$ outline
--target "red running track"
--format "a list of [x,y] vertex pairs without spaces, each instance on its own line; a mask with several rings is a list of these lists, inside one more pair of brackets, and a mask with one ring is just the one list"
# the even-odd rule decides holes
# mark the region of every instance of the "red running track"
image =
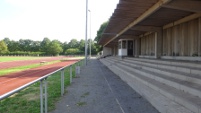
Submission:
[[0,70],[3,69],[11,68],[16,67],[28,65],[33,64],[40,63],[42,61],[50,62],[51,61],[59,60],[63,58],[68,58],[66,57],[46,57],[42,58],[33,60],[24,60],[16,61],[4,62],[0,62]]
[[24,85],[45,75],[54,71],[63,67],[74,63],[78,61],[79,60],[69,60],[71,61],[60,62],[55,64],[47,65],[36,68],[31,69],[24,71],[3,76],[0,76],[0,96],[19,87]]

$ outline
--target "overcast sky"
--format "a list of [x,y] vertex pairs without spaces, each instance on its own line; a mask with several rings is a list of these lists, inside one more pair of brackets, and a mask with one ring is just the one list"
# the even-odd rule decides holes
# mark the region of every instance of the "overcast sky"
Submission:
[[[52,40],[57,39],[63,42],[67,41],[69,42],[72,38],[76,38],[78,40],[85,39],[85,10],[86,0],[0,0],[0,40],[4,39],[6,36],[12,40],[27,39],[31,39],[36,41],[42,41],[45,36]],[[114,11],[119,0],[88,0],[89,4],[89,8],[91,11],[91,38],[94,39],[96,35],[97,31],[102,23],[108,20]],[[90,12],[89,15],[90,18]]]

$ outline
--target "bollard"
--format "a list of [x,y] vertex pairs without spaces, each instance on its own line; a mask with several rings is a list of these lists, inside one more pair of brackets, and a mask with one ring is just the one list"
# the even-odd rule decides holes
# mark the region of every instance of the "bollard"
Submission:
[[80,73],[80,66],[78,66],[80,65],[76,66],[76,75],[79,75]]

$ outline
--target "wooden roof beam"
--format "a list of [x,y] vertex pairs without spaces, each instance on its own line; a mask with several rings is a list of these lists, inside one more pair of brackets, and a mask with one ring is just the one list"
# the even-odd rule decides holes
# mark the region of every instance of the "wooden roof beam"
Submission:
[[133,26],[135,27],[131,28],[131,30],[144,31],[159,31],[163,28],[161,27],[152,26],[148,26],[136,25],[138,26]]
[[199,13],[201,13],[201,1],[200,0],[194,1],[196,0],[174,0],[168,4],[163,5],[162,7],[173,9],[185,11]]
[[146,18],[152,14],[160,8],[161,8],[162,5],[166,4],[172,0],[159,0],[158,2],[151,7],[145,12],[135,20],[131,23],[125,28],[121,31],[114,37],[111,39],[105,44],[103,45],[105,46],[115,39],[122,34],[135,25],[142,21]]
[[180,24],[191,20],[194,19],[201,17],[201,13],[196,13],[191,15],[190,15],[181,19],[170,23],[164,26],[163,25],[163,29],[166,29]]

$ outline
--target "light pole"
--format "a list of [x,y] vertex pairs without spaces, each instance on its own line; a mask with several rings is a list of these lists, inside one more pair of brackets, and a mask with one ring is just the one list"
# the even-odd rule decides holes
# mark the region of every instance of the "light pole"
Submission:
[[87,26],[88,22],[87,24],[88,18],[88,0],[86,0],[86,26],[85,31],[86,29],[85,34],[85,65],[87,65],[87,41],[88,43],[87,38]]
[[89,47],[90,51],[89,49],[89,57],[91,60],[91,12],[92,14],[91,10],[87,10],[90,12],[90,32],[89,30],[90,34],[89,33],[90,37],[88,38],[90,38]]

